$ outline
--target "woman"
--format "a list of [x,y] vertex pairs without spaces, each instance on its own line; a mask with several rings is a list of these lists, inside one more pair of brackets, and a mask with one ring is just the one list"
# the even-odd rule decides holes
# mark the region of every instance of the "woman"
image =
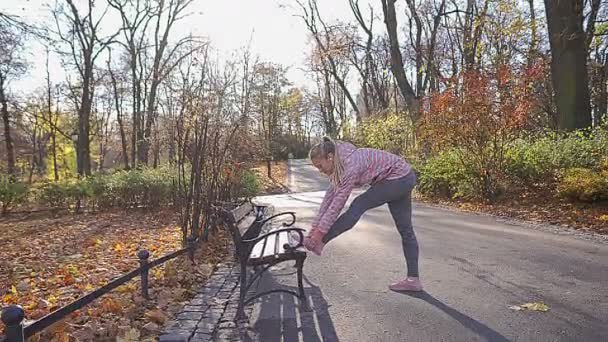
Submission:
[[[318,214],[313,222],[311,230],[304,241],[304,246],[313,253],[320,255],[325,244],[352,228],[366,211],[387,203],[401,237],[407,268],[407,277],[389,286],[392,291],[423,291],[418,272],[418,245],[411,221],[412,205],[411,194],[416,182],[416,176],[410,165],[400,157],[381,150],[365,148],[356,148],[353,144],[342,142],[335,142],[326,136],[322,142],[314,146],[310,152],[310,158],[314,166],[322,173],[330,178],[330,186],[321,204]],[[353,189],[367,184],[372,185],[369,189],[356,198],[345,212],[338,217]]]

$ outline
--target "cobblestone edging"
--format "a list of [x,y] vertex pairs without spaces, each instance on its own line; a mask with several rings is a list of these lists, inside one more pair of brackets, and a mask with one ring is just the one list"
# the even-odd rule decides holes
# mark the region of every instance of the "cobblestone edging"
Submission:
[[[241,341],[250,326],[247,321],[238,322],[238,325],[234,321],[238,305],[240,268],[232,263],[222,263],[193,299],[176,314],[174,321],[169,322],[159,340],[161,342],[167,342],[190,341],[194,342],[221,341]],[[251,305],[245,308],[246,317],[249,317],[253,309]]]

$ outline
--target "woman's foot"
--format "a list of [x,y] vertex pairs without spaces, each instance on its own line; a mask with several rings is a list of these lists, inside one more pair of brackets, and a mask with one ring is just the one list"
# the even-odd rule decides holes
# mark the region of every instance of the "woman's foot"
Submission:
[[322,240],[325,234],[320,231],[313,229],[309,234],[304,240],[304,245],[307,249],[315,254],[315,255],[320,256],[325,245]]
[[401,292],[405,291],[410,292],[419,292],[423,290],[422,285],[418,277],[408,277],[395,283],[390,285],[389,289],[393,291]]

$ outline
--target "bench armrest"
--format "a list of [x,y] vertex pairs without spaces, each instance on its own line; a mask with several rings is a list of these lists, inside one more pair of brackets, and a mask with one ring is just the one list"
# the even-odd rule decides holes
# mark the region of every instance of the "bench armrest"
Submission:
[[298,245],[294,247],[290,247],[290,249],[295,249],[300,247],[303,245],[304,235],[305,229],[299,228],[289,227],[291,228],[282,228],[268,232],[268,233],[264,234],[252,239],[242,240],[242,243],[246,244],[250,244],[250,243],[254,244],[264,239],[273,234],[277,234],[283,232],[289,232],[293,231],[297,232],[300,238],[300,241]]
[[292,220],[289,223],[285,222],[281,224],[285,227],[289,227],[293,225],[295,223],[296,219],[295,212],[283,212],[269,217],[263,220],[261,223],[263,225],[270,221],[271,220],[284,215],[291,215]]

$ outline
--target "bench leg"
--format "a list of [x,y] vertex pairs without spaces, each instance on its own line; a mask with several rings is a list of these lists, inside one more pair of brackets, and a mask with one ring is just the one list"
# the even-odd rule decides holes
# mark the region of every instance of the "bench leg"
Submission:
[[235,318],[235,322],[245,317],[244,309],[244,305],[248,288],[247,283],[247,269],[245,263],[241,263],[240,283],[239,286],[240,291],[239,296],[239,301],[237,311]]
[[303,310],[307,312],[308,312],[312,311],[309,305],[304,291],[303,282],[303,267],[305,258],[300,258],[296,260],[297,274],[298,285],[299,295],[299,299]]

